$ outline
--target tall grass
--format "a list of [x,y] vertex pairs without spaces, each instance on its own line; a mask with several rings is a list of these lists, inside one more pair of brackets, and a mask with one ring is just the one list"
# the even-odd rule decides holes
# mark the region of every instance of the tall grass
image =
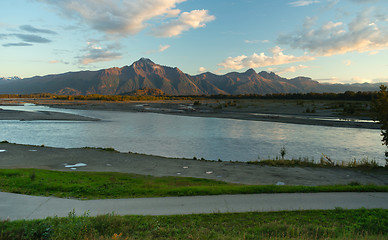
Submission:
[[161,239],[388,239],[388,210],[377,209],[371,210],[362,209],[358,210],[349,210],[337,209],[324,211],[294,211],[259,213],[247,213],[209,214],[165,216],[125,216],[103,215],[98,217],[76,216],[71,212],[67,218],[47,218],[43,220],[23,221],[8,221],[0,222],[0,239],[27,239],[31,240],[40,239]]

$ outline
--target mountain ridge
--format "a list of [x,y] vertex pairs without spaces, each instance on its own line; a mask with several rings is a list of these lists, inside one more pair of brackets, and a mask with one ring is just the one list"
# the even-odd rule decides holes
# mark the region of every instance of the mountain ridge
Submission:
[[17,78],[13,79],[0,78],[1,85],[0,90],[0,94],[19,94],[42,93],[51,93],[69,95],[84,95],[93,94],[114,95],[123,94],[136,91],[142,89],[158,89],[167,95],[208,95],[223,94],[227,95],[252,94],[293,93],[322,92],[367,91],[377,91],[380,84],[322,84],[308,77],[298,77],[290,79],[280,77],[274,73],[262,71],[258,73],[253,69],[249,69],[244,72],[232,72],[221,75],[207,72],[192,76],[183,72],[177,67],[162,66],[147,58],[142,58],[129,65],[120,68],[116,67],[94,71],[87,71],[71,72],[21,79]]

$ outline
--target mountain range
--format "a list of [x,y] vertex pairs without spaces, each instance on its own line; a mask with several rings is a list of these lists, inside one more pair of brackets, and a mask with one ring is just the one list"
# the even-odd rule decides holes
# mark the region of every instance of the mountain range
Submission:
[[12,76],[14,77],[0,77],[0,83],[7,81],[18,80],[22,79],[16,76]]
[[318,92],[370,91],[377,91],[381,83],[371,84],[367,83],[359,84],[322,84],[307,77],[298,77],[290,79],[283,78],[272,72],[271,73],[263,71],[258,73],[254,70],[250,69],[243,73],[233,72],[222,75],[218,75],[208,72],[192,76],[183,72],[177,67],[173,68],[156,64],[149,59],[142,58],[129,66],[125,66],[121,68],[112,68],[95,71],[90,71],[70,72],[59,74],[20,79],[18,78],[0,78],[0,94],[20,94],[43,93],[51,93],[67,95],[79,95],[98,94],[109,95],[128,94],[136,91],[140,89],[158,89],[157,93],[164,93],[168,95],[205,95],[224,94],[228,95],[245,94],[297,93]]

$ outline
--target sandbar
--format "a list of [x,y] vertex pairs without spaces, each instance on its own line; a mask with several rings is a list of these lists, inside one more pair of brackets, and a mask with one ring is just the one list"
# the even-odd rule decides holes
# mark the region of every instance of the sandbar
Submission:
[[[229,107],[217,108],[225,102],[223,101],[210,100],[204,101],[199,105],[194,105],[192,100],[144,101],[109,102],[107,101],[84,101],[80,100],[68,101],[64,101],[45,99],[35,99],[28,101],[38,105],[44,105],[56,108],[61,108],[91,110],[115,111],[148,112],[175,115],[198,117],[224,118],[231,119],[255,121],[263,121],[296,124],[335,127],[355,128],[380,129],[381,125],[375,122],[368,116],[342,116],[338,113],[339,109],[328,109],[326,105],[331,103],[326,101],[312,101],[302,106],[297,104],[294,100],[283,101],[269,100],[263,100],[239,101],[237,107]],[[306,108],[314,107],[317,110],[313,113],[305,113]],[[346,117],[346,121],[340,119]]]
[[32,112],[13,110],[5,110],[0,108],[0,120],[14,120],[27,121],[46,120],[69,121],[98,121],[98,119],[83,116],[72,114],[64,113],[49,111],[42,111]]

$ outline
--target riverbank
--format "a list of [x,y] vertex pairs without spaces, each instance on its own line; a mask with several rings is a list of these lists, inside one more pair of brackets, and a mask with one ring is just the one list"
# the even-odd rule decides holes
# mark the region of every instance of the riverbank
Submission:
[[[206,100],[195,102],[188,100],[131,101],[123,102],[93,101],[71,100],[39,99],[23,99],[24,104],[25,102],[48,106],[55,108],[63,108],[87,110],[121,111],[140,112],[148,112],[177,115],[199,117],[224,118],[254,121],[264,121],[297,124],[322,126],[355,128],[380,129],[380,125],[372,121],[365,110],[368,103],[356,103],[352,102],[348,103],[318,100],[314,101],[280,100],[240,100],[232,101]],[[355,113],[347,116],[341,106],[362,106],[364,112]],[[10,104],[9,100],[2,100],[0,104],[5,103]],[[11,104],[19,104],[18,100],[14,100]]]
[[0,143],[0,168],[8,169],[19,168],[32,168],[65,171],[118,172],[157,176],[178,176],[210,179],[233,183],[256,185],[277,185],[275,184],[310,186],[335,185],[339,184],[344,185],[356,183],[366,185],[370,184],[379,185],[388,185],[388,175],[385,169],[366,170],[362,171],[358,169],[302,167],[279,167],[261,166],[252,164],[231,162],[215,162],[187,159],[171,158],[131,153],[119,153],[114,151],[82,148],[72,149],[55,148],[23,145],[4,143]]

